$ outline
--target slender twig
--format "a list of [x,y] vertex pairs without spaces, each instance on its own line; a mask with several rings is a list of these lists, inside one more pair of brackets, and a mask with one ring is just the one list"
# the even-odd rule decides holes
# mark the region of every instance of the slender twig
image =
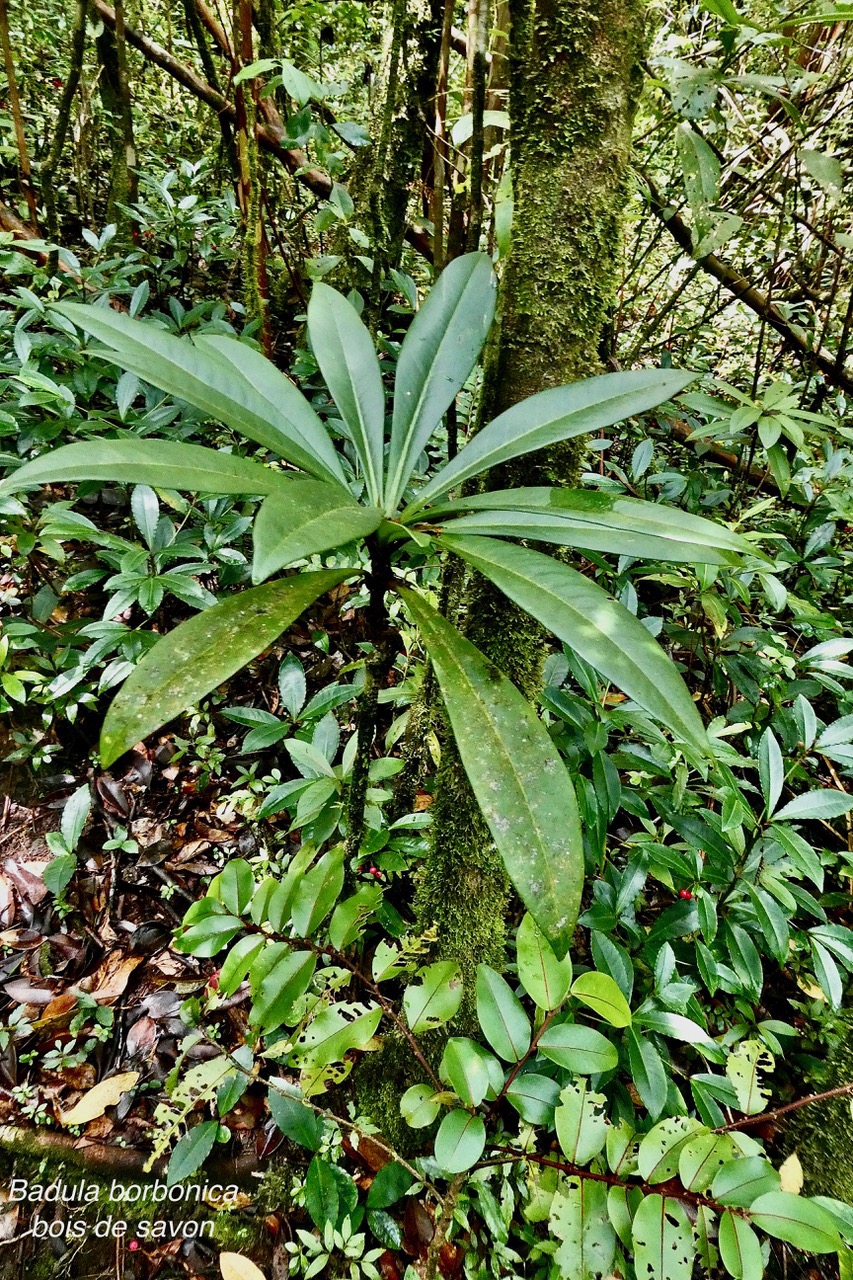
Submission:
[[847,1095],[853,1091],[853,1081],[841,1086],[815,1094],[807,1096],[769,1112],[764,1112],[743,1118],[720,1127],[714,1132],[728,1132],[734,1130],[739,1130],[760,1123],[765,1123],[773,1121],[782,1116],[796,1111],[807,1106]]

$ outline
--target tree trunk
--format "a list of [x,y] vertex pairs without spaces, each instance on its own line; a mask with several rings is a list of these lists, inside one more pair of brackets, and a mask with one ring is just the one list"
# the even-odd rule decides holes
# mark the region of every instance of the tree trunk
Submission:
[[352,186],[370,247],[368,251],[374,262],[368,312],[377,314],[381,282],[400,259],[408,222],[409,204],[414,184],[421,177],[425,158],[431,150],[430,133],[434,123],[434,99],[438,69],[444,6],[443,0],[393,0],[391,7],[392,30],[375,94],[371,128],[371,146],[367,148]]
[[[511,0],[511,66],[510,99],[514,210],[512,246],[501,291],[501,325],[488,360],[481,418],[483,422],[527,396],[599,371],[598,351],[602,330],[614,301],[634,113],[640,88],[644,11],[642,0],[603,0],[595,6],[558,0]],[[477,964],[482,960],[499,966],[504,942],[508,889],[505,874],[451,742],[446,737],[433,810],[432,841],[417,897],[419,926],[437,928],[439,955],[461,963],[468,995],[462,1019],[471,1018],[471,988]],[[537,624],[478,577],[469,582],[460,620],[470,639],[532,699],[538,696],[546,639]],[[572,484],[578,477],[580,450],[574,441],[490,476],[492,484]]]
[[46,213],[46,228],[48,237],[57,240],[61,237],[56,202],[55,179],[69,130],[74,99],[81,79],[86,37],[86,0],[76,0],[71,31],[71,42],[69,66],[57,115],[53,138],[48,155],[41,166],[40,177],[42,196]]
[[4,66],[6,74],[9,102],[15,134],[18,153],[21,188],[27,202],[31,222],[34,228],[37,227],[37,210],[29,157],[18,90],[9,26],[8,0],[0,0],[0,43],[2,47]]
[[116,0],[114,27],[104,26],[96,42],[100,67],[99,88],[112,144],[112,155],[107,202],[107,220],[122,228],[127,228],[128,218],[120,206],[133,203],[137,196],[137,163],[127,62],[127,49],[123,0]]

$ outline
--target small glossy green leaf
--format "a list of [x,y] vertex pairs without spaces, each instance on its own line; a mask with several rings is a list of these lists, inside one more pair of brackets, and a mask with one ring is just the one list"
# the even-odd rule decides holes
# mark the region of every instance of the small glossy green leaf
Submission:
[[480,964],[477,969],[476,990],[476,1006],[478,1020],[485,1037],[498,1056],[509,1062],[519,1062],[526,1054],[531,1042],[531,1029],[529,1020],[520,1001],[504,978],[488,965]]
[[314,600],[350,575],[352,570],[307,573],[245,591],[187,620],[161,639],[135,668],[110,706],[102,729],[100,753],[104,768],[112,764],[122,753],[184,711],[229,678],[271,644]]
[[62,853],[55,857],[45,866],[41,876],[43,883],[48,890],[56,896],[60,896],[73,877],[77,867],[77,856],[72,853]]
[[450,1174],[462,1173],[472,1167],[480,1158],[485,1147],[486,1131],[482,1118],[462,1110],[453,1110],[444,1117],[435,1138],[434,1155],[437,1162],[444,1171]]
[[425,1128],[432,1124],[441,1110],[441,1103],[433,1100],[435,1090],[431,1085],[423,1084],[416,1084],[407,1089],[400,1100],[400,1113],[411,1128]]
[[705,1133],[690,1139],[681,1149],[678,1167],[679,1176],[684,1186],[689,1190],[695,1192],[704,1192],[709,1187],[720,1170],[730,1161],[737,1157],[737,1149],[730,1135],[723,1133]]
[[562,1023],[549,1026],[539,1038],[537,1048],[545,1057],[559,1065],[581,1075],[593,1075],[614,1069],[618,1064],[618,1048],[603,1035],[593,1028],[574,1023]]
[[253,547],[252,580],[258,584],[274,573],[292,563],[363,538],[377,529],[383,518],[380,509],[360,506],[354,499],[347,500],[338,486],[311,480],[294,480],[281,492],[271,495],[261,505],[253,525]]
[[551,1078],[537,1073],[524,1071],[518,1074],[506,1092],[506,1098],[523,1119],[530,1124],[551,1126],[554,1121],[555,1111],[560,1095],[560,1086]]
[[546,938],[561,957],[567,952],[573,936],[583,881],[583,845],[575,797],[569,775],[546,729],[522,694],[471,644],[416,593],[402,589],[406,608],[420,629],[435,670],[462,762],[510,880]]
[[572,985],[571,992],[572,996],[594,1010],[597,1014],[611,1025],[618,1028],[629,1026],[631,1022],[631,1013],[629,1005],[617,984],[609,975],[588,971],[577,978]]
[[667,1181],[675,1175],[679,1166],[679,1157],[684,1147],[691,1139],[707,1130],[694,1118],[683,1116],[670,1116],[653,1127],[642,1139],[639,1146],[637,1160],[639,1173],[646,1182],[653,1184]]
[[290,1140],[314,1152],[320,1149],[325,1127],[323,1119],[301,1101],[298,1089],[291,1083],[283,1079],[272,1077],[269,1082],[268,1101],[272,1117],[279,1130]]
[[681,371],[651,369],[601,375],[541,392],[514,405],[478,432],[460,451],[420,492],[410,511],[417,509],[471,477],[524,454],[542,449],[557,442],[593,432],[655,407],[684,389],[697,375]]
[[53,449],[14,471],[0,485],[0,493],[11,492],[30,485],[60,482],[69,483],[87,480],[148,485],[154,488],[214,494],[280,494],[284,500],[292,483],[282,474],[249,459],[197,445],[150,439],[126,440],[100,439]]
[[220,1127],[218,1121],[204,1121],[195,1126],[179,1139],[172,1152],[166,1174],[166,1184],[171,1187],[195,1173],[202,1165],[214,1146]]
[[768,817],[772,815],[777,805],[783,787],[785,774],[784,763],[778,741],[770,728],[763,732],[759,745],[758,758],[760,783]]
[[721,1259],[726,1270],[733,1280],[760,1280],[764,1273],[764,1262],[760,1242],[750,1225],[744,1218],[727,1211],[722,1216],[720,1221],[718,1241]]
[[711,1197],[721,1203],[736,1207],[745,1207],[751,1204],[757,1197],[780,1188],[780,1175],[765,1159],[754,1156],[734,1159],[724,1165],[714,1177],[711,1187]]
[[775,1191],[761,1195],[748,1206],[749,1216],[753,1223],[768,1234],[809,1252],[816,1253],[837,1252],[843,1245],[834,1216],[825,1208],[804,1197],[783,1191]]
[[496,282],[489,257],[481,252],[459,256],[445,268],[430,291],[411,324],[402,345],[397,366],[386,497],[388,512],[395,512],[422,450],[474,367],[490,328],[496,304]]
[[723,1063],[726,1058],[726,1051],[711,1038],[702,1026],[685,1016],[654,1008],[645,1009],[640,1019],[643,1025],[660,1034],[694,1046],[705,1056],[713,1061]]
[[331,911],[342,891],[344,882],[344,847],[340,845],[330,850],[321,857],[316,866],[306,873],[295,889],[291,910],[291,917],[295,931],[301,937],[310,937]]
[[567,1085],[560,1094],[560,1101],[555,1114],[555,1123],[560,1147],[569,1163],[576,1165],[585,1165],[604,1149],[609,1126],[604,1111],[606,1100],[604,1095],[590,1091],[588,1084],[584,1079],[575,1083]]
[[174,949],[203,958],[210,958],[224,948],[244,927],[244,922],[230,913],[222,904],[213,899],[204,898],[190,906],[173,941]]
[[668,1086],[667,1073],[662,1059],[651,1038],[646,1035],[639,1034],[631,1027],[627,1036],[628,1056],[632,1080],[642,1100],[653,1119],[660,1115],[666,1105]]
[[642,1188],[617,1185],[609,1187],[607,1199],[608,1216],[620,1241],[631,1252],[633,1247],[632,1234],[633,1218],[643,1197]]
[[305,1178],[305,1205],[315,1225],[322,1233],[330,1223],[333,1228],[338,1228],[358,1205],[358,1191],[352,1179],[342,1168],[315,1154],[308,1168]]
[[495,1097],[503,1082],[504,1071],[497,1059],[476,1042],[464,1037],[452,1037],[448,1040],[439,1068],[440,1079],[447,1082],[466,1106],[476,1107],[488,1096]]
[[505,594],[616,685],[701,754],[709,754],[708,738],[690,694],[677,668],[638,619],[590,579],[546,555],[496,539],[444,538],[443,542],[497,586]]
[[224,868],[211,882],[206,895],[221,902],[225,907],[235,915],[242,915],[249,905],[256,888],[254,877],[251,868],[245,859],[237,858],[229,861]]
[[692,1227],[684,1207],[678,1200],[654,1194],[645,1197],[637,1209],[632,1226],[636,1280],[691,1280],[695,1253]]
[[378,1172],[371,1185],[367,1197],[367,1209],[376,1209],[387,1208],[400,1200],[414,1183],[413,1175],[395,1161],[391,1161]]
[[250,1023],[265,1033],[275,1030],[288,1019],[294,1005],[307,989],[316,968],[317,957],[311,952],[291,952],[278,960],[254,992],[250,1015]]
[[557,1009],[566,998],[572,981],[572,964],[569,956],[562,960],[557,959],[551,946],[542,933],[529,911],[523,918],[518,930],[516,942],[518,975],[525,990],[540,1008],[551,1011]]
[[248,974],[254,961],[267,942],[264,935],[250,934],[239,939],[230,950],[221,967],[217,989],[219,996],[226,999],[235,993]]
[[325,381],[347,427],[360,464],[371,503],[380,505],[383,495],[383,453],[385,397],[378,360],[370,333],[347,298],[327,285],[317,281],[313,288],[308,310],[308,330],[312,347]]
[[459,965],[451,961],[441,961],[418,969],[417,977],[420,981],[414,982],[407,987],[403,997],[403,1004],[410,1030],[415,1034],[441,1026],[451,1019],[459,1009],[464,991]]

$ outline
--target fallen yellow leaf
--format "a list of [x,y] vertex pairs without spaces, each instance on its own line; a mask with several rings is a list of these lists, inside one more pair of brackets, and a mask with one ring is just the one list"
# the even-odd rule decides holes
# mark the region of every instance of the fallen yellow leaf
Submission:
[[133,1071],[116,1075],[100,1082],[86,1092],[76,1105],[68,1111],[61,1114],[60,1120],[63,1125],[83,1125],[103,1115],[107,1107],[116,1105],[124,1094],[135,1086],[140,1076],[139,1072]]
[[779,1167],[782,1191],[798,1195],[802,1190],[804,1179],[803,1169],[797,1155],[794,1151]]
[[263,1273],[252,1261],[243,1255],[230,1252],[220,1253],[219,1262],[223,1280],[265,1280]]

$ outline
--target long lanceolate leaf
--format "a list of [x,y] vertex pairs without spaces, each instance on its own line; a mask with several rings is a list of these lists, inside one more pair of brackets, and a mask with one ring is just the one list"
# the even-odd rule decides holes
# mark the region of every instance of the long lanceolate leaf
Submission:
[[354,572],[349,569],[302,574],[244,591],[189,619],[162,638],[135,668],[110,706],[102,729],[100,750],[103,767],[108,767],[125,751],[192,705],[238,671],[272,643],[314,601]]
[[255,392],[265,403],[264,407],[272,422],[278,423],[283,415],[330,478],[346,483],[337,451],[322,422],[305,397],[290,379],[260,352],[227,335],[201,334],[193,337],[194,344],[203,350],[213,353],[217,360],[226,362]]
[[522,538],[604,552],[691,563],[737,564],[743,555],[762,555],[749,542],[720,524],[651,502],[591,491],[544,487],[484,492],[429,512],[431,522],[441,514],[465,513],[443,525],[452,534]]
[[488,256],[476,252],[456,259],[442,272],[414,319],[401,348],[396,374],[394,407],[386,489],[386,507],[389,513],[395,511],[423,448],[474,367],[494,317],[497,286]]
[[511,882],[543,933],[562,957],[570,945],[579,907],[583,878],[583,845],[576,800],[570,777],[537,713],[512,683],[446,620],[412,590],[400,588],[408,612],[418,626],[438,680],[461,761]]
[[298,479],[292,481],[284,492],[272,495],[263,502],[255,520],[253,530],[253,582],[259,583],[278,570],[296,561],[364,537],[373,532],[384,519],[379,507],[366,507],[343,495],[339,487],[312,480]]
[[95,441],[59,447],[22,466],[0,484],[0,493],[13,491],[35,484],[96,480],[149,485],[153,488],[215,494],[286,494],[291,481],[281,473],[245,458],[196,445],[157,440],[121,440],[99,439]]
[[675,370],[652,369],[601,375],[568,385],[543,391],[515,405],[488,424],[472,438],[452,461],[448,462],[422,490],[403,515],[409,515],[469,478],[514,458],[567,439],[606,427],[665,402],[695,379],[696,374]]
[[574,650],[597,671],[620,688],[693,749],[707,756],[710,744],[688,690],[675,666],[639,620],[597,585],[574,570],[541,553],[495,539],[444,537],[441,541],[490,580],[513,601]]
[[327,285],[318,282],[314,287],[308,309],[308,329],[313,349],[326,383],[348,429],[362,469],[369,498],[375,504],[381,504],[383,492],[383,459],[385,398],[377,356],[369,333],[352,304],[342,295]]
[[221,351],[189,342],[163,330],[105,308],[64,302],[53,307],[84,331],[105,344],[106,349],[100,355],[170,394],[182,399],[212,418],[229,426],[317,478],[346,485],[345,476],[321,421],[298,391],[281,375],[289,390],[280,385],[275,403],[255,387],[252,380],[240,371],[236,353],[233,359],[224,358]]

